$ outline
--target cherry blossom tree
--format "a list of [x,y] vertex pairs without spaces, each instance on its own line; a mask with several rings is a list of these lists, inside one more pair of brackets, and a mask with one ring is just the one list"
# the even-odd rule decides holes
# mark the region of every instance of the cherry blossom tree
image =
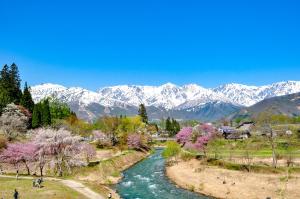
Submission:
[[129,148],[134,149],[141,149],[143,147],[142,138],[140,134],[134,133],[136,134],[130,134],[127,139],[127,143]]
[[205,134],[209,134],[214,132],[215,130],[213,126],[214,125],[212,125],[208,123],[205,123],[201,125],[200,124],[199,129],[205,133]]
[[177,142],[178,142],[183,146],[188,142],[191,140],[192,132],[193,132],[193,128],[191,127],[186,127],[182,128],[177,134],[176,137]]
[[35,157],[36,157],[37,147],[35,144],[31,143],[16,143],[12,144],[8,144],[7,148],[4,150],[0,156],[0,160],[3,162],[14,165],[17,174],[18,176],[20,164],[23,162],[27,170],[28,175],[30,175],[30,170],[29,166],[30,162],[34,161]]
[[37,134],[36,134],[34,142],[38,145],[39,149],[44,151],[47,155],[51,157],[53,163],[58,171],[58,175],[61,176],[63,175],[63,169],[64,165],[70,172],[72,165],[78,163],[77,157],[76,155],[80,153],[80,143],[81,137],[77,136],[72,136],[70,132],[66,130],[62,129],[57,129],[59,130],[48,128],[49,129],[42,128],[37,130]]
[[206,148],[208,143],[212,138],[212,134],[208,133],[210,134],[202,135],[204,136],[199,136],[194,144],[194,147],[196,150],[203,151],[203,152],[206,157]]
[[83,154],[87,162],[88,164],[90,160],[96,156],[96,151],[94,147],[87,143],[83,143],[82,145],[81,143],[81,151]]
[[93,131],[93,135],[94,139],[96,142],[97,147],[99,148],[103,148],[107,146],[111,146],[111,141],[108,136],[104,133],[100,131],[96,130],[97,131]]

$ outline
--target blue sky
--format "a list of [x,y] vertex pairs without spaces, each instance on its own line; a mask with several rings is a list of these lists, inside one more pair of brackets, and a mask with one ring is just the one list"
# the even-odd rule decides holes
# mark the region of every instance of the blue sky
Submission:
[[179,85],[190,83],[197,83],[206,87],[214,87],[221,84],[232,82],[254,85],[261,85],[284,80],[300,80],[300,1],[253,0],[249,1],[197,0],[193,1],[135,0],[79,1],[38,0],[34,1],[0,0],[0,64],[16,62],[20,69],[23,80],[27,80],[30,85],[48,82],[62,84],[66,86],[81,86],[94,90],[104,86],[126,84],[158,85],[168,82],[172,82]]

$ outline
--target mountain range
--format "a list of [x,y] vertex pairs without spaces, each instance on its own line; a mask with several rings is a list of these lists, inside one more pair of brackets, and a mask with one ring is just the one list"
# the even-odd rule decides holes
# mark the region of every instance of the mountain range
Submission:
[[214,88],[205,88],[195,84],[191,84],[180,86],[170,83],[164,84],[160,86],[151,86],[125,85],[106,87],[102,88],[97,91],[92,91],[78,87],[72,87],[68,88],[61,85],[53,84],[49,83],[32,86],[31,91],[34,101],[37,102],[47,97],[52,97],[68,104],[71,108],[80,118],[91,121],[100,116],[105,115],[136,115],[139,104],[143,103],[147,108],[148,115],[152,119],[160,119],[170,116],[179,119],[197,119],[207,121],[217,120],[227,115],[237,112],[245,107],[249,107],[257,103],[269,98],[291,94],[300,92],[300,81],[285,81],[263,86],[249,86],[235,83],[227,84]]

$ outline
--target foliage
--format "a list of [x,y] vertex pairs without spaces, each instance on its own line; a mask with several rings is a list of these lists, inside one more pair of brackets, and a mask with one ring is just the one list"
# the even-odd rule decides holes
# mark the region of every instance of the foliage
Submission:
[[44,127],[47,126],[51,125],[51,118],[50,107],[49,100],[47,99],[44,100],[38,103],[34,106],[32,118],[32,128]]
[[76,115],[74,112],[72,112],[68,105],[65,103],[60,102],[57,100],[54,99],[50,100],[50,106],[51,120],[61,119],[65,119],[73,115],[77,116]]
[[7,138],[11,140],[12,139],[19,135],[21,133],[25,133],[27,129],[28,125],[29,117],[25,115],[25,114],[21,109],[20,107],[12,103],[13,104],[8,104],[4,109],[2,114],[0,118],[0,129],[3,131]]
[[119,145],[127,146],[127,137],[129,134],[136,133],[142,134],[145,133],[146,129],[146,124],[142,122],[142,118],[140,116],[126,117],[114,117],[106,116],[101,118],[100,118],[95,122],[94,127],[95,129],[99,129],[106,134],[106,138],[107,136],[111,141],[112,145],[120,144]]
[[5,106],[10,103],[14,103],[19,104],[21,99],[22,93],[21,89],[20,88],[21,80],[19,74],[18,67],[13,63],[9,68],[9,66],[5,64],[2,69],[0,75],[0,114]]
[[74,134],[79,135],[86,137],[90,135],[91,135],[92,131],[94,128],[92,124],[86,122],[86,121],[79,119],[78,119],[76,115],[72,115],[70,116],[64,120],[57,120],[55,124],[53,125],[57,128],[64,128],[70,131]]
[[143,122],[147,124],[148,122],[148,118],[145,106],[143,105],[145,104],[140,104],[139,106],[138,115],[142,118],[142,122]]
[[32,117],[32,128],[36,128],[41,126],[42,122],[41,121],[41,103],[38,103],[34,105]]
[[185,161],[191,160],[192,159],[196,157],[195,154],[188,151],[181,151],[180,156],[181,159]]
[[172,137],[180,130],[180,125],[175,119],[168,117],[166,121],[165,128],[166,132],[168,132],[169,136]]
[[25,82],[25,84],[22,97],[21,96],[20,105],[21,105],[27,109],[32,113],[33,111],[34,106],[34,102],[32,98],[31,93],[30,94],[29,88],[27,84],[27,82]]
[[42,108],[41,113],[41,122],[43,126],[47,126],[51,125],[51,119],[52,121],[51,117],[50,108],[49,100],[47,99],[45,99],[42,103],[41,110]]
[[176,142],[172,141],[168,141],[166,144],[166,148],[164,150],[162,154],[163,157],[168,159],[174,157],[175,157],[176,160],[176,158],[179,154],[181,150],[181,149],[180,145]]

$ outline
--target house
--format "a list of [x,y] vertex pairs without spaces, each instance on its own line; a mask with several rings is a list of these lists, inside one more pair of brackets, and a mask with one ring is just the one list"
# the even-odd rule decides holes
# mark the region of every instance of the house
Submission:
[[244,122],[238,126],[237,129],[251,132],[251,130],[255,127],[255,123],[253,122]]
[[[245,128],[240,128],[243,126],[239,126],[239,128],[236,128],[228,126],[223,126],[219,128],[219,132],[222,134],[225,139],[235,139],[233,140],[242,139],[246,139],[250,137],[251,135],[249,130]],[[245,127],[244,124],[243,127]],[[247,127],[249,126],[247,125],[246,125]]]

